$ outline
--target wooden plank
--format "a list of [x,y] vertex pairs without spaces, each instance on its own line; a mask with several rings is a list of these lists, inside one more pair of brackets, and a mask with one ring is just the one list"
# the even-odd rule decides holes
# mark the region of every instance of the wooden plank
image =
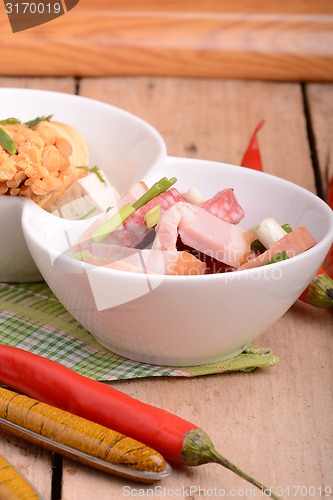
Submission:
[[314,147],[315,147],[322,179],[323,191],[326,195],[328,182],[333,175],[333,85],[329,84],[322,85],[318,84],[308,84],[306,87],[306,93],[308,101],[315,142]]
[[34,89],[45,90],[68,93],[75,93],[76,83],[74,78],[67,77],[61,78],[55,78],[25,77],[0,77],[0,88],[21,88]]
[[[80,88],[80,94],[121,107],[141,117],[153,125],[162,135],[166,143],[169,155],[193,157],[224,162],[239,165],[246,145],[255,126],[261,119],[265,119],[265,124],[258,137],[266,171],[299,183],[311,191],[315,190],[314,177],[311,166],[311,156],[308,144],[301,89],[299,85],[291,83],[277,83],[229,80],[178,78],[120,78],[83,79]],[[308,175],[299,175],[304,170]]]
[[166,1],[159,3],[148,1],[136,2],[135,7],[129,2],[108,2],[104,0],[79,2],[70,12],[48,23],[13,35],[3,5],[0,5],[0,44],[2,48],[1,75],[50,75],[103,76],[126,75],[194,76],[282,80],[333,81],[333,3],[326,0],[283,2],[258,0],[233,2],[184,2]]
[[[331,418],[333,408],[331,359],[333,354],[332,317],[329,311],[321,311],[297,302],[286,315],[257,340],[257,344],[270,347],[281,360],[280,364],[273,368],[248,374],[217,375],[192,379],[165,379],[157,378],[113,383],[113,386],[137,398],[176,413],[202,427],[210,434],[218,449],[241,467],[284,494],[284,498],[298,496],[320,498],[325,486],[333,484],[333,460],[331,452],[333,441]],[[274,84],[254,82],[225,82],[210,80],[178,79],[120,78],[116,79],[88,79],[82,81],[80,94],[100,99],[125,108],[149,121],[158,128],[166,140],[170,154],[184,156],[184,154],[237,163],[254,124],[264,116],[268,120],[259,138],[267,170],[277,175],[284,176],[314,191],[314,184],[300,88],[295,84]],[[260,493],[228,471],[223,470],[216,464],[189,469],[175,468],[172,475],[160,484],[148,488],[137,484],[133,484],[77,466],[74,462],[65,461],[63,473],[63,497],[67,500],[93,496],[103,498],[121,499],[127,496],[174,497],[199,499],[215,490],[219,496],[262,498]]]

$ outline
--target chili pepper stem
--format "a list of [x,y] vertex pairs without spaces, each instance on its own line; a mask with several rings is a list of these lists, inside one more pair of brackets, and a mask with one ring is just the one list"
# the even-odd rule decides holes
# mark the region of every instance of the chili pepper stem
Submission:
[[310,304],[320,308],[329,308],[333,307],[333,280],[325,273],[323,273],[314,277],[305,294],[306,302],[310,303]]
[[230,470],[242,478],[255,486],[261,490],[267,495],[276,500],[280,500],[280,497],[276,495],[267,487],[240,469],[216,451],[208,435],[200,429],[194,429],[188,433],[185,437],[182,453],[182,459],[186,465],[191,466],[201,465],[207,463],[217,463]]

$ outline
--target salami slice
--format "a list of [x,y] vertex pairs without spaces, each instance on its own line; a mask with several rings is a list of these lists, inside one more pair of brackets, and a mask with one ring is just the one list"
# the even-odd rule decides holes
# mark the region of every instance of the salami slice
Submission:
[[244,216],[244,212],[242,208],[239,204],[234,193],[233,189],[227,188],[217,193],[211,198],[207,200],[199,206],[207,211],[213,215],[227,222],[235,224],[239,222]]

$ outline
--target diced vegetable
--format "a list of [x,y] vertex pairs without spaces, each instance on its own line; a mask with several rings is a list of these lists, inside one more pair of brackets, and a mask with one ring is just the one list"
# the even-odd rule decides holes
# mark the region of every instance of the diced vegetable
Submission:
[[161,215],[161,206],[158,204],[153,207],[149,210],[148,210],[144,216],[144,220],[146,224],[147,228],[153,228],[159,222]]
[[186,201],[197,205],[201,205],[205,200],[204,196],[200,193],[196,186],[192,186],[188,191],[183,193],[183,195]]
[[255,228],[254,232],[258,239],[266,249],[269,249],[272,245],[274,243],[284,236],[285,236],[286,232],[280,225],[273,217],[267,217]]

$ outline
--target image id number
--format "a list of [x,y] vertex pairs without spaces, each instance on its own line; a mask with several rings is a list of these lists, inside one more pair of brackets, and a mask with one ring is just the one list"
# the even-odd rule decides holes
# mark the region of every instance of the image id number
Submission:
[[308,499],[310,498],[329,497],[333,494],[333,490],[331,486],[316,486],[312,485],[308,486],[304,485],[282,486],[281,485],[276,487],[275,492],[278,496],[285,497],[300,497]]
[[60,3],[55,3],[29,2],[25,2],[15,3],[7,2],[5,5],[7,14],[24,14],[28,15],[35,14],[60,14],[62,11],[62,7]]

